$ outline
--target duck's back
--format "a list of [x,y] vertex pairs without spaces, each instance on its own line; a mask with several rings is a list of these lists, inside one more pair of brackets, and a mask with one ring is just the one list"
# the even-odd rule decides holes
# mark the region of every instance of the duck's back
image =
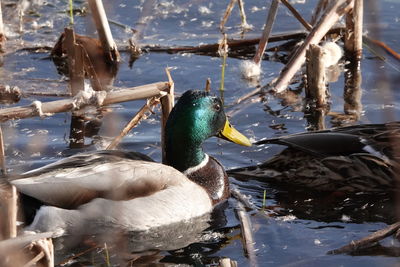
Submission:
[[[49,231],[59,228],[75,228],[82,224],[94,221],[105,224],[118,223],[126,228],[139,229],[157,225],[161,222],[178,221],[194,215],[199,216],[211,210],[212,206],[210,198],[204,189],[188,179],[185,175],[173,168],[159,163],[141,160],[135,160],[135,155],[122,152],[99,151],[95,152],[78,154],[22,175],[21,179],[11,181],[17,188],[19,192],[39,201],[43,204],[36,216],[32,228],[43,231]],[[165,213],[165,208],[172,205],[176,206],[177,210],[171,209],[173,214]],[[188,208],[201,204],[197,210],[192,211]],[[70,218],[74,218],[72,222]]]

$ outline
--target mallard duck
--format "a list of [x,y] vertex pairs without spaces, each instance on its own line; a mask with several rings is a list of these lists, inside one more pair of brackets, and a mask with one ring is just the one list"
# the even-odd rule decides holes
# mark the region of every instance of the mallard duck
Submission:
[[367,192],[388,192],[395,189],[394,178],[394,168],[397,163],[398,140],[400,135],[400,122],[394,122],[383,124],[368,124],[335,128],[328,130],[296,134],[275,138],[259,140],[256,145],[277,144],[287,146],[281,153],[259,165],[228,170],[228,174],[235,177],[243,177],[264,178],[271,182],[275,182],[304,187],[317,191]]
[[134,152],[112,151],[100,151],[77,154],[38,169],[27,172],[17,179],[11,180],[21,194],[26,203],[39,209],[30,216],[34,219],[27,229],[37,231],[52,231],[58,235],[72,233],[89,232],[99,225],[116,227],[128,231],[141,231],[201,216],[212,211],[213,206],[229,197],[229,186],[226,172],[221,164],[214,158],[203,152],[202,143],[211,136],[217,136],[241,145],[250,146],[250,140],[233,128],[227,119],[220,99],[205,92],[195,91],[187,91],[182,95],[169,116],[165,131],[166,165],[153,162],[146,156]]

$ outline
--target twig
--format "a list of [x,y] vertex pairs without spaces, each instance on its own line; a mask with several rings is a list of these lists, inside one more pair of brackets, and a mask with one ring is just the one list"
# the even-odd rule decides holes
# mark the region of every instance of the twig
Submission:
[[[134,100],[145,99],[155,96],[161,96],[165,94],[164,91],[169,89],[169,83],[163,82],[156,83],[150,84],[127,89],[123,89],[118,91],[114,91],[106,93],[106,96],[101,105],[107,105]],[[19,119],[37,116],[39,115],[37,108],[31,105],[30,106],[20,107],[16,107],[0,109],[0,123],[11,119]],[[54,101],[41,103],[41,110],[42,114],[51,114],[69,111],[75,109],[75,99],[65,99]],[[79,108],[89,105],[89,103],[82,103]]]
[[108,63],[113,64],[120,62],[120,58],[117,47],[113,39],[111,31],[108,22],[104,7],[101,0],[89,0],[89,5],[92,12],[93,16],[96,26],[102,46],[107,56]]
[[222,40],[219,48],[219,52],[223,59],[222,61],[221,78],[220,85],[220,89],[219,87],[220,92],[224,91],[225,70],[226,65],[226,61],[228,54],[227,36],[225,33],[223,36],[223,40]]
[[224,32],[224,28],[227,21],[230,15],[236,1],[237,0],[230,0],[230,1],[227,7],[222,20],[221,19],[220,27],[220,31],[223,32]]
[[371,51],[373,53],[377,56],[382,60],[385,60],[385,56],[380,53],[374,49],[375,47],[379,49],[381,49],[391,57],[396,60],[400,61],[400,54],[395,51],[385,43],[381,41],[370,38],[368,35],[364,35],[363,37],[363,41],[364,43]]
[[337,0],[339,1],[334,1],[332,6],[327,10],[305,40],[301,47],[298,48],[294,56],[290,60],[282,71],[274,86],[275,92],[280,93],[286,89],[290,81],[295,74],[301,67],[305,60],[305,55],[306,51],[311,44],[317,44],[326,34],[333,25],[338,21],[341,16],[351,9],[352,4],[352,0]]
[[93,90],[98,91],[103,91],[104,89],[102,84],[100,81],[89,55],[87,51],[84,46],[80,45],[79,45],[83,53],[83,61],[84,69],[88,75],[92,86]]
[[109,267],[111,266],[109,253],[108,248],[106,243],[105,241],[104,246],[105,256],[106,266]]
[[238,265],[236,261],[233,261],[229,258],[223,258],[219,260],[219,263],[221,267],[237,267]]
[[271,4],[264,29],[259,43],[257,51],[253,59],[253,60],[256,64],[260,64],[260,62],[264,54],[266,47],[268,43],[269,36],[271,32],[276,16],[279,3],[279,0],[273,0]]
[[347,56],[349,58],[357,60],[360,60],[362,56],[362,36],[363,14],[363,0],[354,0],[354,7],[351,12],[346,15],[346,27],[345,36],[344,41],[345,39],[344,45]]
[[33,96],[48,97],[71,97],[72,95],[71,93],[67,93],[49,92],[24,92],[23,95],[25,97]]
[[207,78],[206,83],[205,90],[206,92],[210,92],[211,90],[211,79],[209,78]]
[[3,176],[6,175],[6,164],[5,157],[4,142],[2,129],[0,124],[0,163],[1,173]]
[[151,21],[152,20],[156,18],[157,17],[153,15],[154,13],[155,5],[159,2],[156,0],[145,0],[142,6],[142,10],[140,16],[137,20],[135,24],[135,27],[133,35],[130,39],[131,39],[131,41],[137,45],[138,41],[142,39],[144,34],[145,29],[147,28]]
[[255,95],[260,93],[261,92],[261,88],[257,87],[257,88],[246,94],[238,98],[234,103],[234,104],[238,104],[254,96]]
[[67,264],[69,262],[87,253],[96,249],[100,248],[100,246],[95,246],[91,247],[81,252],[77,253],[76,253],[72,256],[68,258],[63,260],[62,262],[58,263],[58,266],[63,266]]
[[36,263],[43,258],[44,258],[43,266],[50,267],[54,267],[54,248],[53,243],[51,238],[42,238],[44,239],[37,240],[32,242],[29,246],[30,250],[34,247],[39,250],[40,250],[40,253],[32,260],[28,263],[23,266],[36,266]]
[[5,39],[5,34],[3,20],[2,13],[2,9],[1,7],[2,1],[0,0],[0,53],[4,52],[4,44],[6,37]]
[[306,96],[308,100],[315,103],[315,105],[310,105],[318,108],[324,108],[326,105],[326,98],[327,94],[325,70],[325,64],[323,55],[324,53],[323,48],[317,45],[310,45],[310,46],[306,53],[306,71],[307,75]]
[[309,31],[313,30],[312,29],[311,23],[310,25],[297,11],[287,0],[281,0],[284,5],[289,9],[297,20]]
[[18,209],[17,202],[18,197],[17,192],[15,186],[11,185],[11,196],[9,200],[8,207],[9,214],[8,215],[10,233],[9,237],[12,238],[16,237],[17,235],[17,224],[16,226]]
[[326,10],[329,5],[331,1],[332,0],[319,0],[319,1],[316,7],[313,11],[313,14],[311,20],[311,24],[314,25],[315,25],[318,20],[321,13],[325,10]]
[[258,208],[253,204],[249,201],[248,197],[247,197],[240,192],[237,188],[232,186],[230,191],[233,197],[237,199],[238,201],[242,203],[249,209],[254,210],[258,210]]
[[141,44],[140,46],[139,41],[143,38],[145,29],[147,28],[150,23],[156,16],[153,15],[157,1],[155,0],[148,0],[143,3],[142,10],[140,16],[136,22],[132,37],[128,40],[130,45],[129,46],[130,58],[129,63],[129,67],[133,67],[132,66],[135,60],[139,58],[142,53]]
[[35,257],[25,264],[22,266],[25,267],[36,266],[37,263],[44,257],[45,257],[45,253],[42,251],[40,251]]
[[64,45],[66,49],[68,58],[68,63],[70,83],[70,90],[72,95],[76,95],[80,91],[84,89],[84,78],[83,63],[83,59],[82,48],[76,44],[75,39],[75,34],[73,29],[69,28],[65,28],[65,36]]
[[118,136],[110,143],[106,149],[109,150],[115,149],[122,139],[132,128],[136,126],[145,115],[146,112],[151,111],[153,107],[159,103],[159,98],[157,97],[152,97],[135,115],[131,120],[124,128],[121,132],[119,136]]
[[250,26],[247,22],[247,20],[244,7],[244,1],[242,0],[237,0],[240,12],[241,20],[241,24],[242,30],[243,32],[249,30],[253,28],[251,24]]
[[[141,46],[142,49],[149,52],[181,53],[217,53],[218,49],[219,43],[213,44],[208,44],[196,46],[179,46],[175,47],[167,46],[162,46],[154,44],[150,44]],[[299,30],[301,31],[293,31],[282,33],[274,34],[269,37],[268,41],[269,43],[305,38],[309,32]],[[258,44],[261,38],[251,38],[249,39],[233,39],[227,40],[228,45],[231,51]],[[54,47],[43,46],[39,46],[35,47],[34,46],[30,47],[26,47],[17,49],[16,51],[45,52],[51,51]],[[328,33],[331,34],[338,34],[343,31],[344,27],[335,27],[330,29]],[[129,49],[123,48],[127,46],[120,43],[119,47],[119,51],[124,52],[129,52]]]
[[329,251],[328,254],[336,254],[349,253],[368,247],[381,240],[393,234],[399,229],[400,229],[400,222],[397,222],[383,229],[377,231],[370,235],[359,240],[353,241],[352,240],[349,244],[342,247],[341,248]]
[[[0,215],[2,219],[0,221],[0,240],[8,240],[8,239],[16,236],[16,229],[17,207],[17,196],[15,187],[5,182],[0,182]],[[0,247],[1,249],[1,244]]]
[[241,227],[241,231],[244,244],[243,249],[244,247],[245,253],[248,257],[250,262],[250,266],[258,266],[255,253],[254,240],[252,232],[252,227],[250,219],[244,208],[243,204],[240,202],[238,202],[236,211],[240,222]]

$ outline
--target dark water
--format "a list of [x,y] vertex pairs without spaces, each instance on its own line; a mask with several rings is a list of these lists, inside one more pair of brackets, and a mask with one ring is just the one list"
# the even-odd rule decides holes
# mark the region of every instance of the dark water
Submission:
[[[310,196],[274,187],[265,182],[253,180],[243,181],[232,179],[232,183],[245,195],[249,195],[253,204],[261,208],[265,189],[268,218],[254,210],[249,212],[253,226],[257,261],[260,266],[273,265],[296,266],[382,266],[398,264],[398,260],[389,249],[381,248],[358,256],[336,255],[327,255],[328,251],[339,247],[379,229],[394,221],[393,206],[390,200],[378,195],[373,197],[354,196],[350,197]],[[25,47],[52,46],[69,21],[66,11],[68,5],[67,1],[55,1],[51,2],[33,1],[24,18],[24,34],[17,33],[15,26],[18,22],[13,5],[4,7],[6,23],[10,32],[8,52],[4,55],[0,75],[3,84],[17,85],[25,92],[66,92],[67,83],[48,58],[48,52],[35,53],[19,49]],[[136,23],[142,14],[152,17],[145,28],[140,44],[183,45],[197,45],[203,43],[216,43],[221,37],[218,29],[219,23],[228,1],[157,1],[156,7],[147,13],[143,7],[147,1],[104,1],[109,18],[134,28],[139,27]],[[236,111],[230,120],[234,126],[254,141],[265,137],[306,131],[308,126],[301,103],[290,106],[282,105],[282,101],[268,95],[265,101],[237,107],[229,107],[238,97],[253,90],[255,85],[241,78],[239,66],[241,59],[228,58],[225,77],[225,100],[228,112]],[[11,121],[2,124],[5,137],[7,165],[10,171],[19,173],[50,162],[76,152],[67,148],[71,114],[63,113],[42,119],[37,118]],[[114,83],[114,87],[127,87],[167,80],[164,68],[170,66],[178,95],[188,89],[203,89],[207,78],[211,77],[213,91],[217,92],[221,74],[221,58],[189,54],[146,53],[135,62],[132,68],[128,67],[129,55],[122,53],[122,63]],[[177,251],[161,250],[157,256],[146,256],[150,262],[164,262],[198,264],[216,264],[219,258],[228,257],[244,266],[251,264],[243,251],[243,245],[240,238],[240,224],[235,214],[236,200],[230,199],[223,209],[215,214],[214,230],[206,232],[188,246]],[[395,120],[399,113],[397,85],[399,81],[400,64],[389,58],[384,62],[365,48],[361,65],[362,77],[362,111],[356,123],[380,123]],[[400,2],[387,0],[383,1],[366,1],[365,30],[379,29],[380,39],[397,51],[400,44],[398,36]],[[245,148],[213,138],[206,142],[205,150],[219,159],[226,168],[249,165],[264,161],[282,149],[278,146]],[[158,112],[142,123],[123,139],[120,148],[144,152],[160,162],[160,113]],[[136,101],[111,106],[105,117],[98,137],[85,141],[89,149],[104,148],[104,142],[111,140],[144,102]],[[244,34],[249,38],[259,36],[264,23],[267,11],[264,1],[245,1],[248,23],[254,25],[254,30]],[[272,33],[302,29],[299,24],[284,7],[280,7]],[[337,82],[331,84],[331,112],[343,113],[343,95],[344,79],[342,73]],[[284,64],[272,61],[263,61],[260,85],[265,85],[279,74]],[[81,34],[93,35],[94,29],[90,15],[76,15],[74,29]],[[227,24],[229,38],[240,38],[240,17],[236,5]],[[104,249],[96,249],[77,259],[84,264],[104,265]],[[126,47],[131,31],[112,24],[113,35],[120,48]],[[305,1],[294,5],[306,19],[310,19],[312,10],[317,1]],[[53,97],[32,97],[26,96],[17,105],[28,105],[34,100],[49,101],[57,99]],[[389,238],[382,243],[383,247],[400,246],[396,240]],[[327,116],[324,121],[327,127],[333,126],[332,116]],[[110,252],[112,260],[122,255],[111,248]],[[87,7],[84,1],[74,1],[77,8]],[[58,256],[60,262],[70,256],[66,253]],[[372,9],[373,3],[377,9]]]

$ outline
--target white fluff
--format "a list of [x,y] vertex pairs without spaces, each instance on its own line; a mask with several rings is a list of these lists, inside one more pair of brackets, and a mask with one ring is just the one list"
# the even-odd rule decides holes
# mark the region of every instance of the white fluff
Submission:
[[256,64],[254,61],[250,60],[245,60],[240,63],[240,67],[241,71],[243,77],[247,79],[252,79],[257,78],[259,77],[261,73],[261,69],[260,64]]
[[322,44],[322,48],[324,49],[324,57],[323,57],[325,64],[326,67],[329,67],[338,63],[338,61],[342,58],[343,54],[343,50],[342,49],[339,45],[334,42],[330,41],[329,41]]
[[86,83],[84,85],[84,90],[79,91],[74,97],[73,100],[73,105],[74,109],[79,109],[84,106],[86,105],[90,105],[101,106],[107,94],[105,91],[94,91],[90,85]]

